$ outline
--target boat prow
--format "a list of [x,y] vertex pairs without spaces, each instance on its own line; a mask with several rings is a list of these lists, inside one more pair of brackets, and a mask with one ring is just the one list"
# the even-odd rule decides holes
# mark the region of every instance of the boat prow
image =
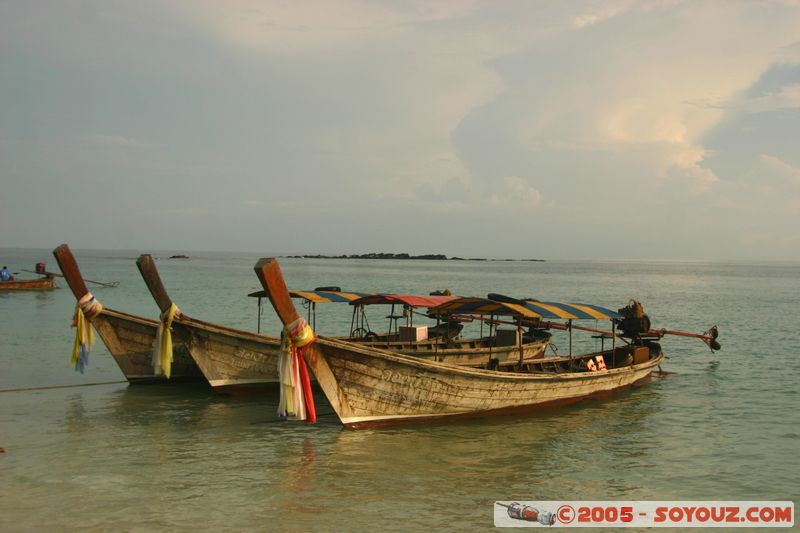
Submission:
[[[92,324],[127,380],[132,384],[151,383],[163,383],[167,381],[166,377],[155,373],[152,363],[152,354],[159,321],[118,311],[104,307],[99,313],[88,319]],[[81,301],[89,292],[82,277],[76,261],[68,245],[63,243],[53,251],[57,263],[77,301]],[[175,344],[171,381],[203,381],[202,374],[184,348],[183,343],[178,340]]]
[[[234,395],[248,394],[265,390],[272,390],[278,382],[278,356],[280,349],[280,339],[223,326],[195,319],[179,312],[172,324],[173,331],[183,339],[186,350],[215,392]],[[150,255],[144,254],[135,262],[163,317],[174,304],[164,286],[154,261]]]

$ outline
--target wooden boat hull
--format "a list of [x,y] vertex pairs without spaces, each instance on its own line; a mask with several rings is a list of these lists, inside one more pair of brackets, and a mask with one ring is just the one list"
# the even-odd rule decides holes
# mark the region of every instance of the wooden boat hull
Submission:
[[509,346],[491,347],[487,346],[487,339],[465,339],[448,343],[433,341],[403,342],[357,342],[358,345],[390,351],[419,358],[427,361],[440,362],[462,366],[479,367],[486,367],[491,359],[495,359],[501,364],[516,362],[520,360],[520,354],[523,361],[542,358],[550,340],[549,336],[545,339],[540,339],[522,344],[521,355],[519,346]]
[[158,325],[157,321],[105,308],[101,313],[90,320],[92,324],[127,380],[132,384],[147,384],[179,381],[204,382],[203,374],[190,356],[185,342],[180,335],[173,335],[173,358],[170,380],[162,375],[155,375],[152,363],[153,348],[156,338]]
[[39,290],[50,290],[56,287],[54,278],[50,277],[43,278],[30,280],[17,280],[0,282],[0,292]]
[[[169,380],[164,376],[155,374],[152,362],[152,355],[156,339],[159,322],[154,320],[113,310],[105,307],[99,313],[89,319],[103,341],[125,377],[131,384],[150,383],[164,383],[168,381],[203,381],[203,375],[189,355],[184,342],[179,335],[173,335],[173,358]],[[91,296],[82,277],[76,261],[68,245],[63,243],[52,252],[55,257],[70,289],[78,302]]]
[[360,347],[354,344],[328,339],[317,339],[316,348],[305,351],[305,358],[326,396],[344,425],[350,428],[372,427],[414,421],[428,421],[454,417],[473,417],[534,410],[548,406],[569,404],[594,395],[607,393],[645,381],[664,358],[659,349],[651,359],[641,364],[597,372],[523,373],[483,370],[425,361],[412,357]]
[[[215,392],[234,395],[254,393],[278,384],[279,378],[277,370],[280,347],[279,339],[185,317],[173,322],[173,330],[179,332],[189,353]],[[487,364],[489,357],[500,358],[501,362],[519,361],[519,347],[481,348],[435,349],[432,343],[383,343],[399,353],[430,361],[445,361],[450,364],[474,366],[482,366]],[[548,341],[524,344],[523,357],[525,361],[542,357]],[[382,343],[363,343],[369,346]]]
[[181,337],[190,355],[215,392],[226,394],[244,394],[275,386],[279,383],[278,368],[278,358],[280,351],[280,339],[222,326],[186,317],[173,321],[173,331]]

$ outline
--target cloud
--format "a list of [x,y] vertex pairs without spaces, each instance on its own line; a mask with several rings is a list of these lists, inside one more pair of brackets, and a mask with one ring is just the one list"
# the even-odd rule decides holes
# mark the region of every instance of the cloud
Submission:
[[88,138],[88,141],[93,144],[101,146],[123,147],[130,148],[144,146],[144,143],[136,139],[119,135],[96,135]]
[[417,200],[426,203],[430,202],[440,206],[452,207],[473,205],[478,197],[470,186],[465,180],[455,177],[439,185],[434,185],[430,183],[426,183],[420,186],[416,189],[415,194]]
[[[144,206],[157,211],[151,238],[165,242],[193,236],[176,228],[181,217],[192,219],[191,230],[203,247],[262,246],[267,225],[276,239],[303,231],[311,250],[317,242],[369,247],[376,242],[416,243],[419,235],[468,247],[478,241],[462,239],[467,224],[502,254],[516,243],[499,237],[510,221],[538,224],[557,215],[565,238],[548,244],[551,255],[580,254],[604,257],[631,252],[624,240],[659,244],[634,253],[670,257],[709,256],[697,228],[718,227],[719,257],[756,253],[741,246],[744,231],[756,236],[791,226],[796,214],[800,127],[800,13],[796,5],[667,1],[512,2],[339,0],[302,2],[189,0],[171,4],[86,4],[76,8],[25,2],[0,19],[0,59],[9,75],[0,78],[2,181],[12,183],[14,202],[0,216],[26,232],[40,197],[36,185],[54,196],[53,214],[79,228],[83,223],[71,207],[89,195],[133,228]],[[585,235],[597,222],[599,205],[607,227],[624,227],[628,239],[600,244]],[[449,226],[439,218],[442,208],[465,216]],[[11,231],[22,242],[48,242],[47,228],[39,228],[39,241]],[[630,225],[630,211],[619,206],[633,206],[645,216]],[[799,253],[775,248],[772,257]],[[93,235],[104,243],[103,227]]]
[[610,2],[603,5],[595,11],[577,16],[573,18],[573,26],[578,29],[587,27],[602,22],[628,10],[636,4],[630,0],[629,2],[620,2],[616,4]]
[[574,19],[574,25],[578,28],[582,28],[596,23],[601,19],[596,15],[584,15]]
[[169,219],[183,219],[190,218],[194,219],[206,217],[210,213],[210,209],[206,207],[172,207],[170,208],[166,208],[154,210],[149,213],[150,216],[161,217],[165,217]]
[[518,176],[506,176],[501,179],[499,190],[489,195],[487,200],[489,204],[506,208],[536,208],[540,206],[542,198],[541,193],[533,187],[525,180]]
[[680,113],[676,113],[673,109],[666,109],[656,106],[647,98],[619,101],[599,118],[600,133],[610,142],[634,143],[651,143],[656,142],[683,143],[687,142],[687,125]]
[[721,121],[700,140],[708,152],[702,164],[724,179],[753,183],[774,180],[775,175],[791,176],[793,167],[800,166],[800,154],[797,141],[800,136],[800,64],[788,64],[767,65],[761,74],[731,99],[732,104]]
[[755,97],[744,100],[735,108],[740,111],[750,113],[759,113],[800,107],[800,83],[797,84],[781,87],[777,92],[759,95]]
[[476,3],[468,0],[456,0],[436,2],[413,0],[398,4],[360,0],[315,0],[300,2],[264,2],[260,0],[232,0],[223,4],[215,1],[196,1],[180,3],[178,7],[222,39],[235,46],[277,54],[293,56],[317,52],[328,52],[332,49],[359,46],[362,42],[380,40],[408,33],[418,26],[465,16],[474,11]]
[[800,185],[800,168],[789,164],[776,157],[770,155],[762,154],[760,157],[763,165],[770,173],[774,173],[778,177],[796,185]]
[[708,191],[716,183],[721,179],[710,169],[702,165],[707,153],[702,147],[685,146],[677,150],[669,160],[669,165],[665,173],[667,175],[677,175],[687,180],[687,190],[693,193],[702,193]]
[[[718,147],[705,145],[708,135],[737,110],[753,112],[794,108],[800,96],[793,85],[785,83],[794,79],[794,68],[790,66],[775,70],[765,88],[745,102],[739,96],[772,67],[772,61],[795,35],[799,12],[788,10],[768,15],[749,4],[723,8],[682,2],[659,3],[621,3],[609,7],[602,17],[594,10],[573,17],[580,30],[559,32],[492,61],[507,88],[492,102],[471,112],[453,137],[475,180],[491,180],[495,174],[546,176],[543,192],[563,206],[574,204],[576,191],[592,189],[590,182],[607,179],[607,190],[627,186],[625,175],[635,175],[637,189],[650,182],[650,195],[670,183],[688,194],[708,193],[721,179],[734,179],[737,173],[708,164]],[[584,162],[573,160],[566,152],[579,153]],[[717,23],[722,15],[726,21],[723,28]]]

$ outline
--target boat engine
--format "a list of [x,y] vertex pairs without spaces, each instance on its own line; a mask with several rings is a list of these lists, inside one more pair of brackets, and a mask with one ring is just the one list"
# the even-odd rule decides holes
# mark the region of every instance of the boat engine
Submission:
[[636,300],[631,299],[627,306],[618,310],[618,313],[624,318],[617,320],[617,326],[623,336],[633,338],[649,331],[651,327],[651,323],[649,317],[644,312],[642,304]]

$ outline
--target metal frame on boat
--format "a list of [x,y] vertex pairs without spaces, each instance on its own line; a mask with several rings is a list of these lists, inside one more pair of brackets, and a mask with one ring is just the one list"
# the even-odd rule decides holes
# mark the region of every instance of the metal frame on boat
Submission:
[[[405,318],[406,327],[413,328],[415,314],[422,314],[432,319],[430,311],[459,298],[455,296],[371,295],[349,302],[354,307],[350,339],[363,345],[416,356],[428,360],[475,367],[484,367],[493,360],[504,362],[516,360],[521,356],[526,360],[542,358],[552,335],[548,331],[539,330],[523,339],[514,339],[514,331],[498,330],[495,322],[490,322],[488,335],[483,336],[483,327],[478,338],[459,338],[464,323],[451,314],[443,313],[436,315],[437,325],[428,328],[428,339],[411,342],[403,339],[396,322]],[[394,333],[391,327],[388,334],[375,334],[368,330],[361,338],[355,334],[353,329],[366,321],[357,322],[357,316],[365,316],[365,307],[378,304],[392,305],[388,319],[395,322]],[[394,310],[396,305],[402,305],[403,313],[397,316]],[[416,308],[427,308],[427,313],[417,313]]]
[[[458,417],[473,417],[536,410],[546,406],[566,404],[645,382],[664,359],[658,343],[646,343],[646,361],[604,370],[590,371],[572,363],[602,354],[588,354],[572,359],[569,370],[539,371],[510,367],[494,370],[478,369],[425,360],[340,340],[319,337],[302,349],[302,355],[342,423],[351,428],[378,426],[413,421],[426,421]],[[287,290],[277,259],[262,259],[253,267],[282,323],[292,327],[300,317]]]
[[[455,300],[457,296],[377,294],[343,291],[338,287],[323,287],[310,291],[289,290],[290,297],[302,300],[308,309],[308,323],[316,328],[316,304],[325,302],[348,303],[354,307],[349,337],[335,337],[335,339],[358,343],[363,346],[387,350],[428,360],[473,367],[483,367],[496,360],[504,363],[517,360],[521,357],[526,360],[542,358],[552,335],[544,330],[536,329],[533,334],[522,339],[521,345],[512,338],[504,340],[496,329],[497,322],[489,322],[489,333],[484,337],[482,328],[479,338],[458,338],[463,326],[460,320],[441,313],[436,316],[437,324],[428,330],[428,337],[420,340],[402,339],[397,324],[399,320],[404,319],[407,327],[413,327],[413,315],[420,314],[416,309],[423,308],[429,310]],[[365,316],[365,308],[371,305],[391,305],[391,310],[387,318],[390,322],[389,333],[373,333]],[[258,291],[248,295],[258,298],[259,317],[258,322],[260,331],[261,313],[261,300],[268,297],[267,291]],[[402,306],[403,314],[395,314],[395,306]]]

